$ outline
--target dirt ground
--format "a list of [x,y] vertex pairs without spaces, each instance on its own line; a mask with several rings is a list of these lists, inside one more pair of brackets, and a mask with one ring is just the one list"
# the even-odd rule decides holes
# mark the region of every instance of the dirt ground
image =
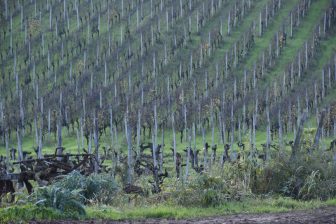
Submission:
[[129,221],[122,221],[118,222],[105,220],[77,221],[53,221],[39,222],[33,221],[29,223],[34,224],[68,224],[72,223],[99,224],[110,224],[114,223],[119,224],[124,224],[128,223],[133,224],[142,224],[146,223],[151,224],[157,223],[166,224],[190,224],[194,223],[199,224],[204,224],[213,223],[217,224],[222,223],[233,224],[250,223],[248,224],[264,223],[286,223],[284,224],[292,223],[305,223],[318,224],[325,223],[336,224],[336,207],[326,207],[308,211],[299,211],[283,213],[257,214],[253,215],[245,214],[241,214],[225,216],[212,217],[197,219],[174,220],[166,219],[152,219]]

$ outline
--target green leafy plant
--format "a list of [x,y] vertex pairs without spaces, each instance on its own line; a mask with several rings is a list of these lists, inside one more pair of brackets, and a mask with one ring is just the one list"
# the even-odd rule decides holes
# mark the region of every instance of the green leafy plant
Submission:
[[336,184],[336,174],[332,163],[329,161],[331,157],[329,152],[322,152],[318,150],[315,150],[309,153],[305,150],[301,150],[296,159],[290,160],[289,158],[285,159],[274,159],[271,163],[267,164],[262,173],[258,177],[258,181],[259,185],[267,185],[267,187],[259,188],[257,193],[277,193],[287,197],[304,200],[319,199],[326,200],[336,196],[336,192],[335,188]]
[[[228,171],[231,171],[231,168],[226,167],[222,173],[223,174],[217,174],[216,172],[212,172],[200,174],[192,173],[188,178],[186,182],[176,179],[174,181],[170,180],[165,181],[162,188],[164,193],[169,193],[169,200],[178,205],[187,206],[193,206],[197,205],[203,207],[209,207],[218,206],[228,201],[233,200],[239,200],[248,196],[250,192],[246,190],[245,186],[241,184],[243,176],[238,178],[239,175],[233,175]],[[218,170],[218,167],[214,168]]]
[[80,199],[82,203],[100,203],[107,204],[111,203],[113,199],[120,189],[117,183],[111,175],[107,174],[93,174],[89,176],[84,176],[75,170],[74,172],[70,173],[54,183],[54,186],[71,191],[79,191],[79,193],[82,197]]
[[305,199],[309,199],[314,198],[314,197],[318,191],[317,187],[321,177],[320,174],[319,170],[315,170],[317,171],[312,171],[311,174],[306,177],[304,184],[300,190],[299,193],[299,197]]
[[82,189],[73,190],[65,189],[55,186],[51,185],[51,186],[39,188],[37,190],[32,197],[36,200],[35,204],[38,206],[54,208],[55,209],[67,213],[72,213],[80,215],[84,215],[86,214],[84,206],[81,202],[83,196],[80,193]]

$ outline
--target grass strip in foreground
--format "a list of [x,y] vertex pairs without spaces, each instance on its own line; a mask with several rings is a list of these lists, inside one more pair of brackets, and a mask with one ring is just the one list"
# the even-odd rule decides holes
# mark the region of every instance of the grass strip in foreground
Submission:
[[266,199],[251,199],[239,202],[227,202],[220,206],[216,207],[203,208],[199,207],[182,207],[171,205],[163,205],[143,207],[131,207],[119,209],[109,206],[90,206],[86,207],[86,216],[80,216],[76,214],[65,213],[49,208],[40,207],[31,204],[21,205],[17,205],[5,208],[0,208],[0,223],[17,222],[26,222],[32,220],[63,220],[67,219],[78,220],[134,220],[154,218],[169,219],[203,218],[213,216],[222,216],[232,214],[247,214],[270,213],[277,213],[298,210],[307,210],[327,206],[336,206],[336,199],[325,201],[320,201],[316,200],[310,201],[298,201],[288,198],[270,198]]

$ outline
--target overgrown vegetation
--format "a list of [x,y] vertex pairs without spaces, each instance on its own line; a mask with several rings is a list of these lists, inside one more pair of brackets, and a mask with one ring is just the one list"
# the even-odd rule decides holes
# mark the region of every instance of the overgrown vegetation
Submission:
[[[90,218],[117,219],[159,217],[194,217],[242,212],[265,212],[312,208],[316,206],[335,205],[336,189],[336,49],[336,1],[284,0],[161,0],[145,1],[123,0],[52,0],[46,1],[0,0],[0,196],[1,200],[0,222],[37,219],[85,219]],[[21,186],[27,187],[30,196]]]
[[[13,220],[81,218],[80,219],[94,218],[113,219],[151,218],[177,218],[196,217],[244,212],[272,212],[285,211],[293,209],[305,209],[327,205],[334,205],[336,195],[335,186],[335,167],[329,157],[329,152],[320,153],[315,151],[310,154],[300,153],[295,160],[290,160],[290,157],[280,156],[276,159],[255,167],[248,163],[248,159],[235,163],[226,163],[223,168],[214,166],[207,172],[200,174],[193,172],[186,178],[167,177],[161,186],[162,191],[158,194],[153,194],[149,179],[142,175],[136,181],[137,185],[147,190],[148,194],[126,194],[121,189],[121,181],[108,174],[95,174],[86,177],[77,172],[67,175],[47,187],[37,188],[35,192],[24,200],[16,201],[18,205],[0,209],[0,221]],[[153,206],[159,206],[155,210]]]
[[85,210],[82,204],[80,203],[82,195],[80,194],[81,189],[71,190],[51,185],[51,186],[40,188],[32,195],[36,201],[35,205],[50,208],[52,208],[64,213],[68,213],[72,214],[72,213],[80,215],[85,215]]
[[94,174],[86,177],[75,171],[74,171],[53,184],[51,185],[61,189],[66,189],[70,191],[79,191],[78,193],[82,196],[80,199],[81,202],[86,204],[91,203],[110,204],[114,199],[114,198],[120,190],[120,186],[114,179],[110,174]]
[[[222,167],[214,166],[209,171],[199,174],[193,171],[189,175],[186,179],[173,177],[166,178],[161,185],[161,192],[157,195],[153,190],[150,177],[143,176],[139,176],[135,183],[143,189],[146,189],[147,194],[140,194],[136,193],[128,195],[121,189],[122,183],[109,174],[93,174],[86,177],[77,172],[70,173],[54,183],[49,187],[40,188],[31,198],[37,197],[38,203],[46,206],[57,208],[64,206],[62,205],[58,206],[57,202],[64,201],[71,203],[71,200],[60,200],[57,198],[67,197],[88,205],[101,204],[110,204],[119,207],[123,207],[125,202],[127,204],[139,205],[144,202],[148,205],[160,203],[170,203],[181,206],[193,206],[197,205],[203,207],[220,206],[228,202],[237,201],[243,201],[247,199],[267,195],[273,197],[280,196],[303,200],[328,200],[336,197],[336,192],[335,188],[336,182],[335,166],[333,162],[330,158],[330,152],[322,152],[314,151],[309,154],[303,152],[299,153],[297,158],[294,161],[284,154],[274,159],[255,166],[251,165],[251,161],[248,159],[233,163],[227,163]],[[53,200],[56,204],[56,207],[51,203]],[[44,196],[47,200],[41,200]]]
[[303,200],[317,199],[324,200],[332,198],[336,196],[335,186],[336,182],[336,178],[335,165],[332,159],[332,154],[328,152],[315,151],[308,155],[306,152],[300,153],[298,157],[294,160],[288,160],[280,159],[277,161],[273,161],[265,167],[259,180],[257,191],[259,193],[269,193],[271,192],[280,194],[285,196]]
[[17,205],[11,206],[7,208],[1,208],[0,211],[0,222],[3,223],[18,222],[22,222],[32,220],[42,220],[75,219],[79,219],[80,217],[75,213],[64,212],[48,207],[39,206],[32,204],[28,204],[24,205]]
[[22,222],[32,220],[43,220],[72,219],[119,220],[141,219],[152,218],[169,218],[176,219],[197,218],[233,214],[260,213],[282,212],[294,210],[302,210],[313,209],[324,206],[336,206],[336,200],[330,200],[325,202],[315,201],[304,202],[286,198],[264,198],[262,199],[254,198],[249,200],[230,202],[225,203],[221,206],[204,208],[194,207],[188,207],[174,206],[161,204],[161,205],[137,207],[118,208],[101,205],[96,205],[87,207],[86,210],[87,215],[79,217],[73,214],[60,213],[59,211],[48,208],[38,207],[32,204],[13,206],[0,209],[0,222],[5,223],[10,222]]

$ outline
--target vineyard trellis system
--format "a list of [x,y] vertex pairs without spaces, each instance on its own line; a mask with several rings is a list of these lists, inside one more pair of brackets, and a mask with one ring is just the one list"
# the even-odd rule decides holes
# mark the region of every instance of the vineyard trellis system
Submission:
[[[317,1],[298,0],[289,7],[284,0],[242,1],[214,0],[204,1],[180,0],[121,0],[86,0],[12,1],[2,0],[0,4],[1,43],[0,48],[1,77],[0,94],[0,132],[7,155],[0,158],[1,162],[14,160],[16,149],[18,153],[17,162],[31,168],[39,163],[52,164],[41,168],[54,167],[52,177],[89,166],[89,172],[99,172],[104,166],[101,161],[112,159],[112,173],[116,173],[118,164],[127,164],[127,191],[139,191],[132,184],[134,175],[151,174],[154,179],[153,187],[155,192],[159,192],[161,183],[168,175],[164,162],[168,149],[165,133],[172,132],[172,159],[177,177],[187,177],[191,166],[197,173],[209,169],[218,161],[222,167],[225,162],[236,160],[240,157],[239,151],[245,150],[244,136],[249,135],[249,145],[252,153],[264,160],[269,160],[271,148],[283,152],[287,143],[292,146],[292,157],[299,148],[304,123],[312,115],[316,116],[317,129],[313,147],[319,147],[320,138],[326,136],[336,137],[336,104],[323,105],[328,96],[332,95],[336,79],[336,55],[334,51],[328,55],[328,63],[323,64],[319,78],[313,80],[308,77],[319,59],[321,43],[330,40],[335,33],[336,10],[334,2],[325,3],[322,8]],[[66,155],[51,156],[44,153],[44,144],[54,133],[58,149],[63,148],[64,129],[75,134],[78,147],[77,161],[66,159]],[[21,174],[6,174],[6,166],[0,173],[2,181],[14,180],[27,181],[33,179],[41,182],[41,178],[21,166]],[[24,136],[33,136],[37,160],[30,158],[22,147]],[[256,149],[256,131],[266,129],[266,138],[262,153]],[[305,20],[313,20],[311,33],[302,41],[297,37],[305,28]],[[272,36],[264,47],[257,49],[258,55],[252,58],[251,53],[266,35]],[[287,46],[296,41],[300,45],[289,61],[285,58],[291,50]],[[127,155],[119,148],[120,136],[125,137]],[[294,132],[293,142],[284,142],[284,134]],[[101,147],[103,136],[109,137],[109,149]],[[197,136],[202,136],[203,153],[196,144]],[[176,149],[179,142],[187,145],[184,151]],[[211,134],[211,145],[205,138],[207,131]],[[10,148],[16,139],[17,149]],[[59,164],[64,161],[78,165]],[[290,12],[282,16],[284,8]],[[217,132],[219,143],[214,141]],[[249,61],[249,66],[244,66],[245,61]],[[149,138],[151,143],[145,144]]]

